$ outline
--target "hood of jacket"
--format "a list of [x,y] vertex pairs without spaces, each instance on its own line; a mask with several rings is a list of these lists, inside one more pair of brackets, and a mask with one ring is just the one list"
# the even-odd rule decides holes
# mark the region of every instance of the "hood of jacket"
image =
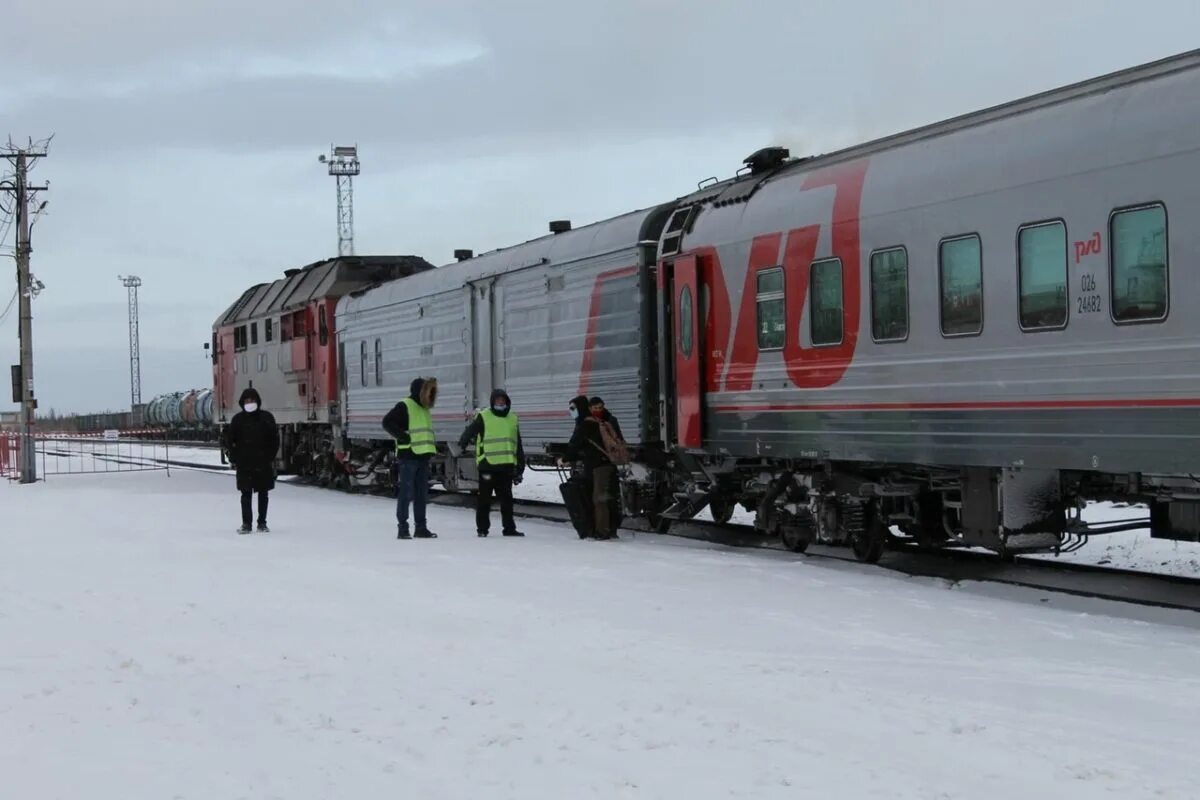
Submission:
[[575,418],[577,424],[586,419],[590,413],[588,397],[585,395],[578,395],[570,401],[570,406],[573,406],[577,411]]
[[489,400],[489,408],[492,408],[498,399],[502,399],[507,407],[503,412],[496,412],[493,408],[493,412],[502,417],[507,416],[511,409],[512,403],[508,394],[502,389],[494,389],[491,393]]
[[262,407],[262,401],[260,396],[256,389],[252,388],[246,388],[241,394],[238,401],[238,405],[243,408],[249,402],[255,402],[260,410]]
[[437,387],[437,378],[415,378],[410,385],[410,397],[424,407],[428,409],[432,409],[436,403]]

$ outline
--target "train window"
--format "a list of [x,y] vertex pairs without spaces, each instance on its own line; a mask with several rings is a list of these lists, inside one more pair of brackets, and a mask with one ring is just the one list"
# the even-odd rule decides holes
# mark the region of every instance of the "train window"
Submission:
[[258,330],[256,321],[250,324],[250,344],[257,345],[258,341]]
[[1067,234],[1065,225],[1061,220],[1025,226],[1018,230],[1018,244],[1019,323],[1022,330],[1060,329],[1066,326],[1068,317],[1067,274]]
[[759,271],[756,277],[757,284],[756,307],[757,339],[759,350],[782,349],[786,334],[784,287],[784,276],[782,268],[776,268]]
[[381,339],[377,338],[374,343],[375,373],[375,383],[378,387],[383,385],[383,365]]
[[681,293],[679,302],[680,312],[680,349],[682,354],[686,359],[691,357],[694,343],[693,338],[693,300],[690,286],[684,286]]
[[840,259],[829,259],[812,263],[810,269],[810,309],[811,337],[813,345],[834,345],[840,343],[843,337],[843,304],[842,265]]
[[293,317],[292,332],[293,338],[303,338],[306,334],[306,318],[304,309],[294,313]]
[[1112,289],[1111,312],[1113,320],[1118,323],[1158,321],[1166,318],[1168,310],[1168,254],[1166,209],[1161,205],[1115,211],[1110,218],[1110,277]]
[[280,319],[280,340],[284,342],[290,341],[292,338],[292,317],[289,315],[282,315]]
[[365,340],[360,343],[360,376],[361,384],[363,387],[367,386],[367,345]]
[[267,319],[264,323],[265,342],[271,342],[273,338],[273,319]]
[[325,347],[328,343],[329,331],[327,323],[326,310],[326,306],[322,305],[319,308],[319,344]]
[[906,248],[900,247],[872,253],[870,261],[872,330],[872,338],[877,342],[895,342],[907,340],[909,330],[908,264]]
[[978,235],[968,235],[944,240],[939,243],[939,280],[941,299],[941,328],[943,336],[957,336],[980,334],[983,323],[981,245]]

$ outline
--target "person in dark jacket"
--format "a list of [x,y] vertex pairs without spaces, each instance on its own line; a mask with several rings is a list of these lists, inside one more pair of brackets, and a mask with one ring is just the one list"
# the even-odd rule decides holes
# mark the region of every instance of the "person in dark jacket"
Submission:
[[616,468],[605,450],[599,424],[603,410],[602,406],[593,413],[588,396],[580,395],[571,401],[569,408],[576,421],[574,431],[566,449],[567,458],[571,461],[583,464],[585,479],[590,487],[593,507],[593,537],[597,539],[617,538],[615,527],[612,523],[612,486],[615,482]]
[[412,505],[417,538],[436,538],[436,534],[428,529],[426,515],[430,473],[429,461],[437,451],[431,412],[436,402],[437,390],[437,378],[416,378],[410,384],[410,396],[397,404],[382,420],[382,427],[396,440],[395,453],[397,469],[397,501],[398,539],[410,539],[408,516],[409,506]]
[[479,488],[476,505],[476,524],[478,537],[486,537],[489,533],[491,500],[493,494],[499,499],[501,514],[503,535],[517,537],[525,535],[517,530],[514,518],[512,488],[522,480],[526,462],[516,414],[511,411],[511,399],[503,389],[495,389],[491,394],[488,408],[478,412],[461,436],[458,443],[463,450],[473,443],[479,478]]
[[273,414],[263,409],[261,397],[254,388],[246,388],[239,398],[240,413],[235,414],[223,432],[222,446],[231,465],[235,467],[237,488],[241,493],[242,525],[238,532],[245,535],[251,532],[253,494],[258,493],[257,531],[267,532],[268,493],[275,487],[274,462],[281,442]]
[[606,409],[603,399],[599,396],[592,396],[589,400],[589,406],[592,416],[603,420],[609,423],[614,428],[615,432],[619,438],[624,439],[618,420],[613,414]]

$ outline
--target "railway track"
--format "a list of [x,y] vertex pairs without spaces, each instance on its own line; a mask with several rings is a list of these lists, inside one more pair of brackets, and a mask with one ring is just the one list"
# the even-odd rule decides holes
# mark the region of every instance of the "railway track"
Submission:
[[[1158,608],[1200,611],[1200,578],[1194,578],[1024,556],[1006,562],[993,554],[953,548],[928,549],[908,544],[890,546],[876,565],[860,564],[849,549],[813,543],[803,555],[788,552],[776,538],[762,535],[748,525],[692,520],[673,524],[665,533],[654,532],[642,520],[626,519],[621,529],[626,535],[665,536],[704,542],[718,546],[770,552],[787,559],[847,563],[863,570],[880,569],[914,578],[939,579],[951,586],[973,581],[1006,585]],[[518,500],[514,507],[518,517],[571,524],[564,505],[542,500]],[[228,472],[228,466],[199,463],[181,459],[151,457],[143,460],[174,468],[211,472]],[[431,489],[431,504],[472,508],[474,497],[469,493]],[[316,489],[323,488],[300,480],[288,480],[287,484]],[[113,457],[129,464],[128,457]]]

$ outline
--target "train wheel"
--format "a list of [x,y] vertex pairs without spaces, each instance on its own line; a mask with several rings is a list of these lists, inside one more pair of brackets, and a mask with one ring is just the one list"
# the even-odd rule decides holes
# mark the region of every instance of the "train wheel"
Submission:
[[873,504],[867,507],[864,523],[862,529],[851,537],[850,544],[856,558],[860,561],[866,563],[875,563],[879,561],[885,549],[888,531],[878,507]]
[[710,496],[709,502],[710,512],[714,521],[720,524],[725,524],[729,522],[735,509],[736,503],[733,498],[726,495],[718,494],[714,494]]
[[804,509],[796,519],[784,522],[780,530],[781,540],[785,548],[792,552],[799,553],[804,553],[809,545],[813,540],[816,530],[816,521],[811,511]]

